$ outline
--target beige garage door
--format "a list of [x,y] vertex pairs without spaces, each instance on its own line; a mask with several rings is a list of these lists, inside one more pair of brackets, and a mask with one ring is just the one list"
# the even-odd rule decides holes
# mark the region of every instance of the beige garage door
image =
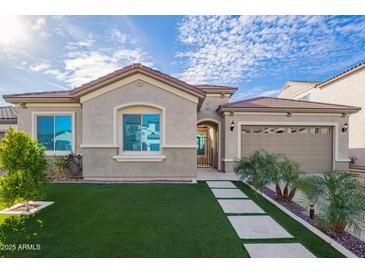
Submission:
[[290,159],[296,161],[300,166],[301,171],[313,173],[332,170],[332,127],[312,127],[308,126],[302,127],[292,126],[288,127],[278,126],[242,126],[241,139],[241,155],[247,157],[257,150],[262,150],[273,153],[284,155]]

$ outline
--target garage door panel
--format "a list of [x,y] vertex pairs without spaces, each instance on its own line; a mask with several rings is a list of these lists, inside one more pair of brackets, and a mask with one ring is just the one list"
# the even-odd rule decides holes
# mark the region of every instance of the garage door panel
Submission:
[[305,172],[320,172],[332,170],[332,127],[300,127],[290,126],[286,127],[280,126],[242,126],[241,143],[241,155],[247,157],[257,150],[262,150],[273,153],[284,155],[290,159],[295,161],[300,165],[300,169]]

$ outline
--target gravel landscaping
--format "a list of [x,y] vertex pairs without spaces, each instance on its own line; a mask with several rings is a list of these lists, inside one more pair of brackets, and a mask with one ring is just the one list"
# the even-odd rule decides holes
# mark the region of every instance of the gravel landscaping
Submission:
[[297,204],[293,202],[288,202],[277,199],[276,194],[274,191],[266,187],[262,192],[271,198],[275,200],[283,206],[292,212],[296,215],[312,225],[319,229],[330,237],[349,250],[359,257],[365,258],[365,242],[364,242],[347,232],[340,235],[333,235],[329,234],[322,230],[315,224],[315,220],[310,219],[307,212],[301,207]]

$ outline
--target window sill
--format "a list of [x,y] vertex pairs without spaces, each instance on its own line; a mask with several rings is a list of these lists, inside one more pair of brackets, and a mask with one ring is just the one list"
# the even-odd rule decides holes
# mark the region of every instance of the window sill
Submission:
[[71,153],[71,151],[45,151],[45,154],[48,156],[65,156]]
[[161,155],[116,155],[118,156],[113,156],[113,159],[118,162],[159,162],[163,161],[166,157],[167,156]]

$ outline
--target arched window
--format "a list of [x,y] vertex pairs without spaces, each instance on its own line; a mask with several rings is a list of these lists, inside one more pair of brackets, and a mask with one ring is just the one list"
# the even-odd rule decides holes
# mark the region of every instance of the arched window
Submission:
[[163,110],[156,107],[148,105],[128,105],[130,106],[123,107],[119,109],[119,125],[118,143],[120,144],[121,152],[160,152],[162,140],[161,136],[162,126],[162,120]]

